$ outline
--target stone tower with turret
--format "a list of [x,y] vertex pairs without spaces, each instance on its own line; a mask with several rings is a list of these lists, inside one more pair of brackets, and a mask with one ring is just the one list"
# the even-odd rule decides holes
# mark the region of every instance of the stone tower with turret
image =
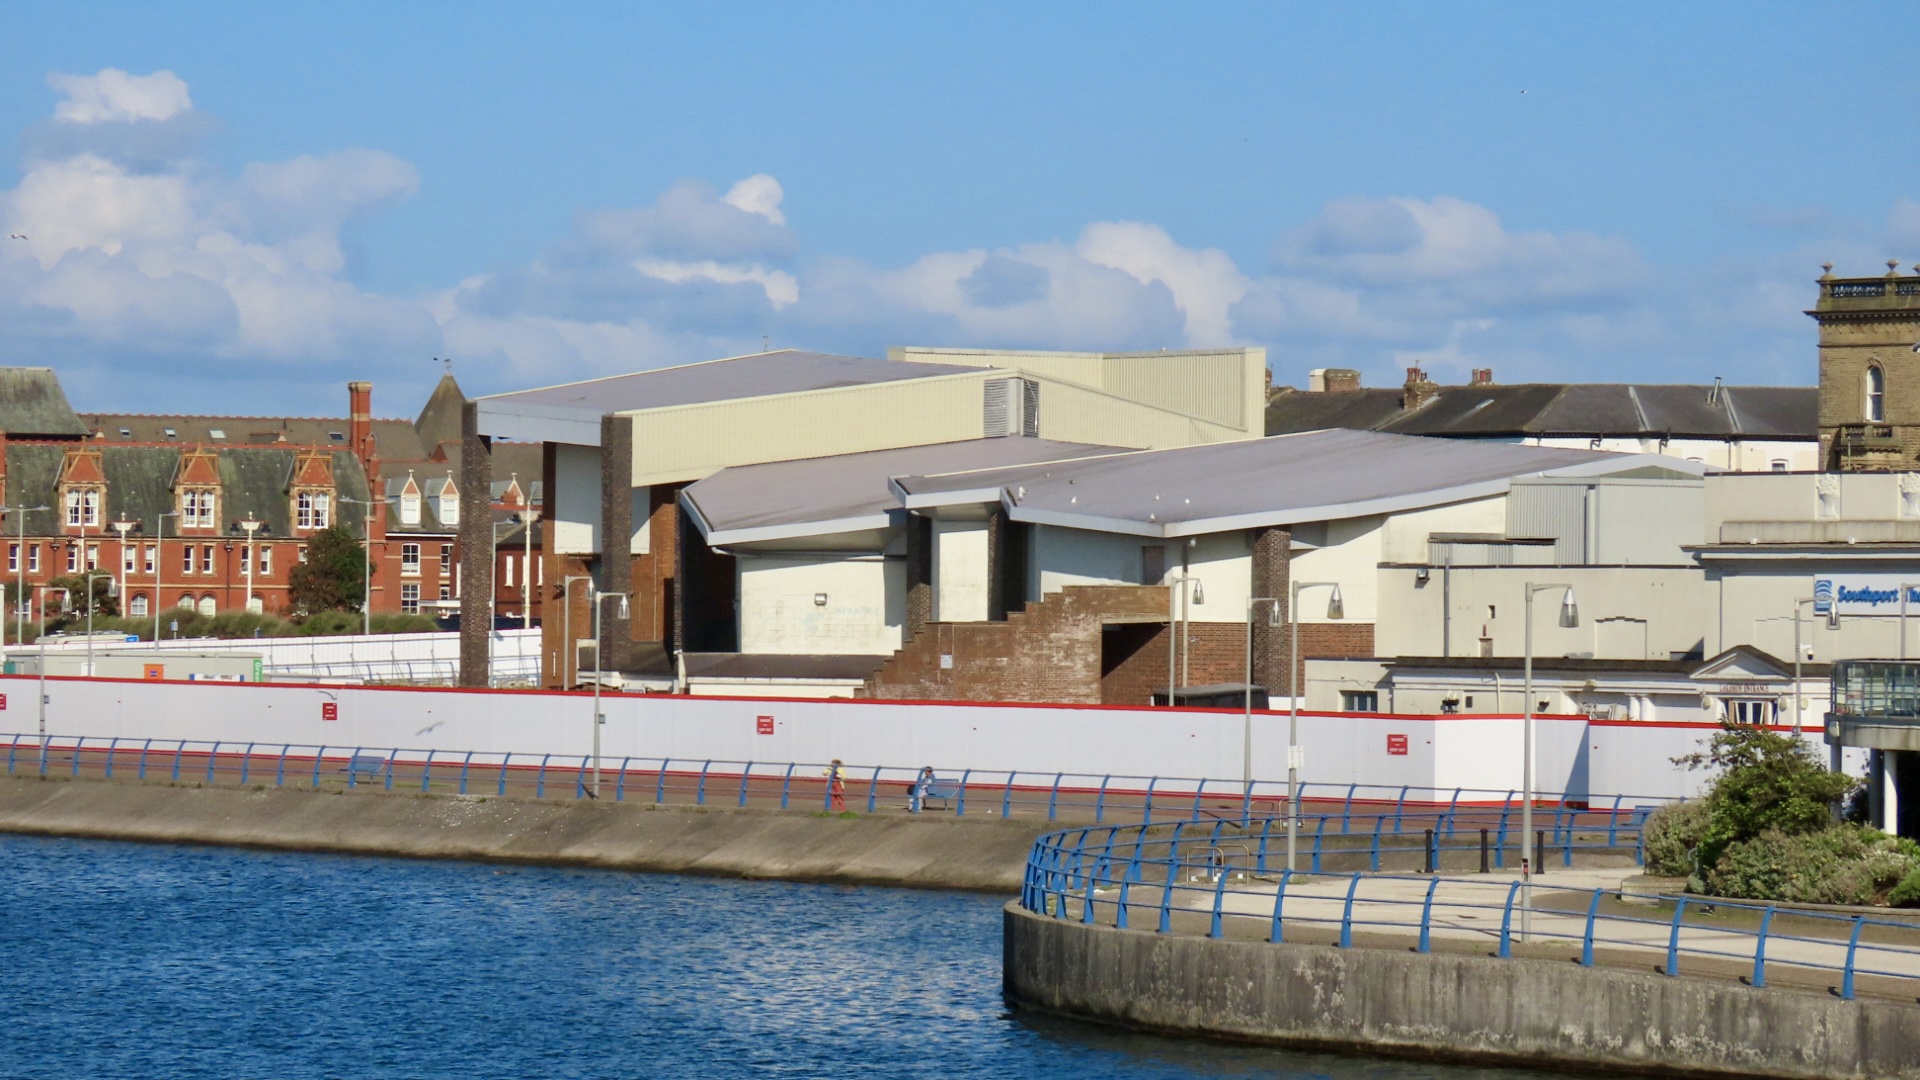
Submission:
[[1824,471],[1920,471],[1920,265],[1913,276],[1900,276],[1897,260],[1889,260],[1884,276],[1865,278],[1835,278],[1829,263],[1820,279],[1817,306],[1806,313],[1819,324],[1819,426]]

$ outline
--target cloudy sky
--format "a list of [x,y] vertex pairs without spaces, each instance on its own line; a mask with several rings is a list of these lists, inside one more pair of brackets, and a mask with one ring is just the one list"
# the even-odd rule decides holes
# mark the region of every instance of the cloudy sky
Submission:
[[1445,383],[1490,366],[1499,380],[1812,382],[1810,302],[1821,262],[1857,277],[1920,261],[1920,131],[1905,108],[1920,31],[1814,4],[1732,4],[898,4],[8,4],[8,63],[0,67],[0,129],[13,135],[0,181],[0,363],[54,366],[83,411],[341,413],[347,379],[372,378],[381,414],[411,415],[449,355],[468,393],[488,393],[785,346],[878,355],[890,344],[1106,349],[1264,344],[1280,384],[1323,366],[1357,366],[1371,385],[1398,383],[1414,362]]

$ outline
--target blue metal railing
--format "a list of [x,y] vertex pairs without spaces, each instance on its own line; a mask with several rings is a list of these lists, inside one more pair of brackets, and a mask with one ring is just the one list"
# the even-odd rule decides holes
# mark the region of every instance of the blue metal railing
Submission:
[[[1532,881],[1352,873],[1305,878],[1311,871],[1264,868],[1252,846],[1225,842],[1214,821],[1084,827],[1047,834],[1034,845],[1026,869],[1020,904],[1036,914],[1128,929],[1133,918],[1149,914],[1158,933],[1188,932],[1221,939],[1234,924],[1277,944],[1313,927],[1329,933],[1339,948],[1353,948],[1356,928],[1412,936],[1418,952],[1431,952],[1435,934],[1493,944],[1496,957],[1512,958],[1516,942],[1555,942],[1578,948],[1579,964],[1595,967],[1597,947],[1640,964],[1655,956],[1664,975],[1681,975],[1688,959],[1738,963],[1742,980],[1753,987],[1767,987],[1769,970],[1795,969],[1832,978],[1831,992],[1852,1000],[1861,975],[1903,980],[1897,992],[1910,997],[1920,978],[1920,922],[1690,896],[1632,896],[1632,902],[1650,908],[1671,906],[1671,913],[1651,918],[1608,909],[1605,901],[1625,899],[1619,889],[1558,887]],[[1185,931],[1177,931],[1174,916],[1183,912],[1197,916]]]
[[[158,768],[173,782],[233,783],[287,786],[458,792],[585,798],[592,793],[593,760],[588,755],[91,737],[2,734],[8,775],[93,772],[110,778],[130,771],[141,781]],[[1261,831],[1261,853],[1284,841],[1285,825],[1273,826],[1287,804],[1284,781],[960,769],[935,772],[952,797],[926,800],[925,813],[1142,823],[1189,819]],[[1318,869],[1328,857],[1361,851],[1375,869],[1384,855],[1485,849],[1492,868],[1504,867],[1518,845],[1522,798],[1517,791],[1307,782],[1300,786],[1299,847]],[[602,759],[603,797],[683,805],[779,806],[784,809],[833,809],[824,763],[744,762],[608,755]],[[1541,848],[1570,862],[1573,852],[1605,835],[1604,847],[1637,848],[1640,824],[1661,799],[1614,796],[1574,800],[1557,793],[1539,793],[1533,810]],[[846,808],[864,812],[906,808],[919,767],[853,764],[844,768]]]

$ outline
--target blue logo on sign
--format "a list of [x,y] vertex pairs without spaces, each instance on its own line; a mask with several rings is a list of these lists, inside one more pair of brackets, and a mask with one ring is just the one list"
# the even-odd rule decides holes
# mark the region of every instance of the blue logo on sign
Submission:
[[1833,597],[1833,584],[1830,579],[1818,578],[1814,584],[1814,613],[1819,614],[1828,614],[1831,609]]

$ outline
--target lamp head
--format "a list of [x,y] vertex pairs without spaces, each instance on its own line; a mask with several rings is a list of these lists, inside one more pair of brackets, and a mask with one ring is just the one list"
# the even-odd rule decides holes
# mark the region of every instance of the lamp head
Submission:
[[1268,627],[1277,628],[1282,625],[1282,616],[1279,601],[1276,599],[1268,604]]
[[1559,615],[1559,625],[1563,628],[1576,628],[1579,624],[1579,616],[1577,602],[1572,587],[1568,587],[1564,593]]
[[1837,604],[1833,604],[1829,606],[1827,618],[1827,628],[1830,630],[1838,630],[1840,626],[1840,614]]
[[1192,598],[1192,602],[1197,605],[1204,603],[1204,591],[1200,579],[1193,579]]
[[1342,595],[1339,586],[1333,585],[1326,616],[1330,620],[1340,620],[1344,618],[1344,607]]

